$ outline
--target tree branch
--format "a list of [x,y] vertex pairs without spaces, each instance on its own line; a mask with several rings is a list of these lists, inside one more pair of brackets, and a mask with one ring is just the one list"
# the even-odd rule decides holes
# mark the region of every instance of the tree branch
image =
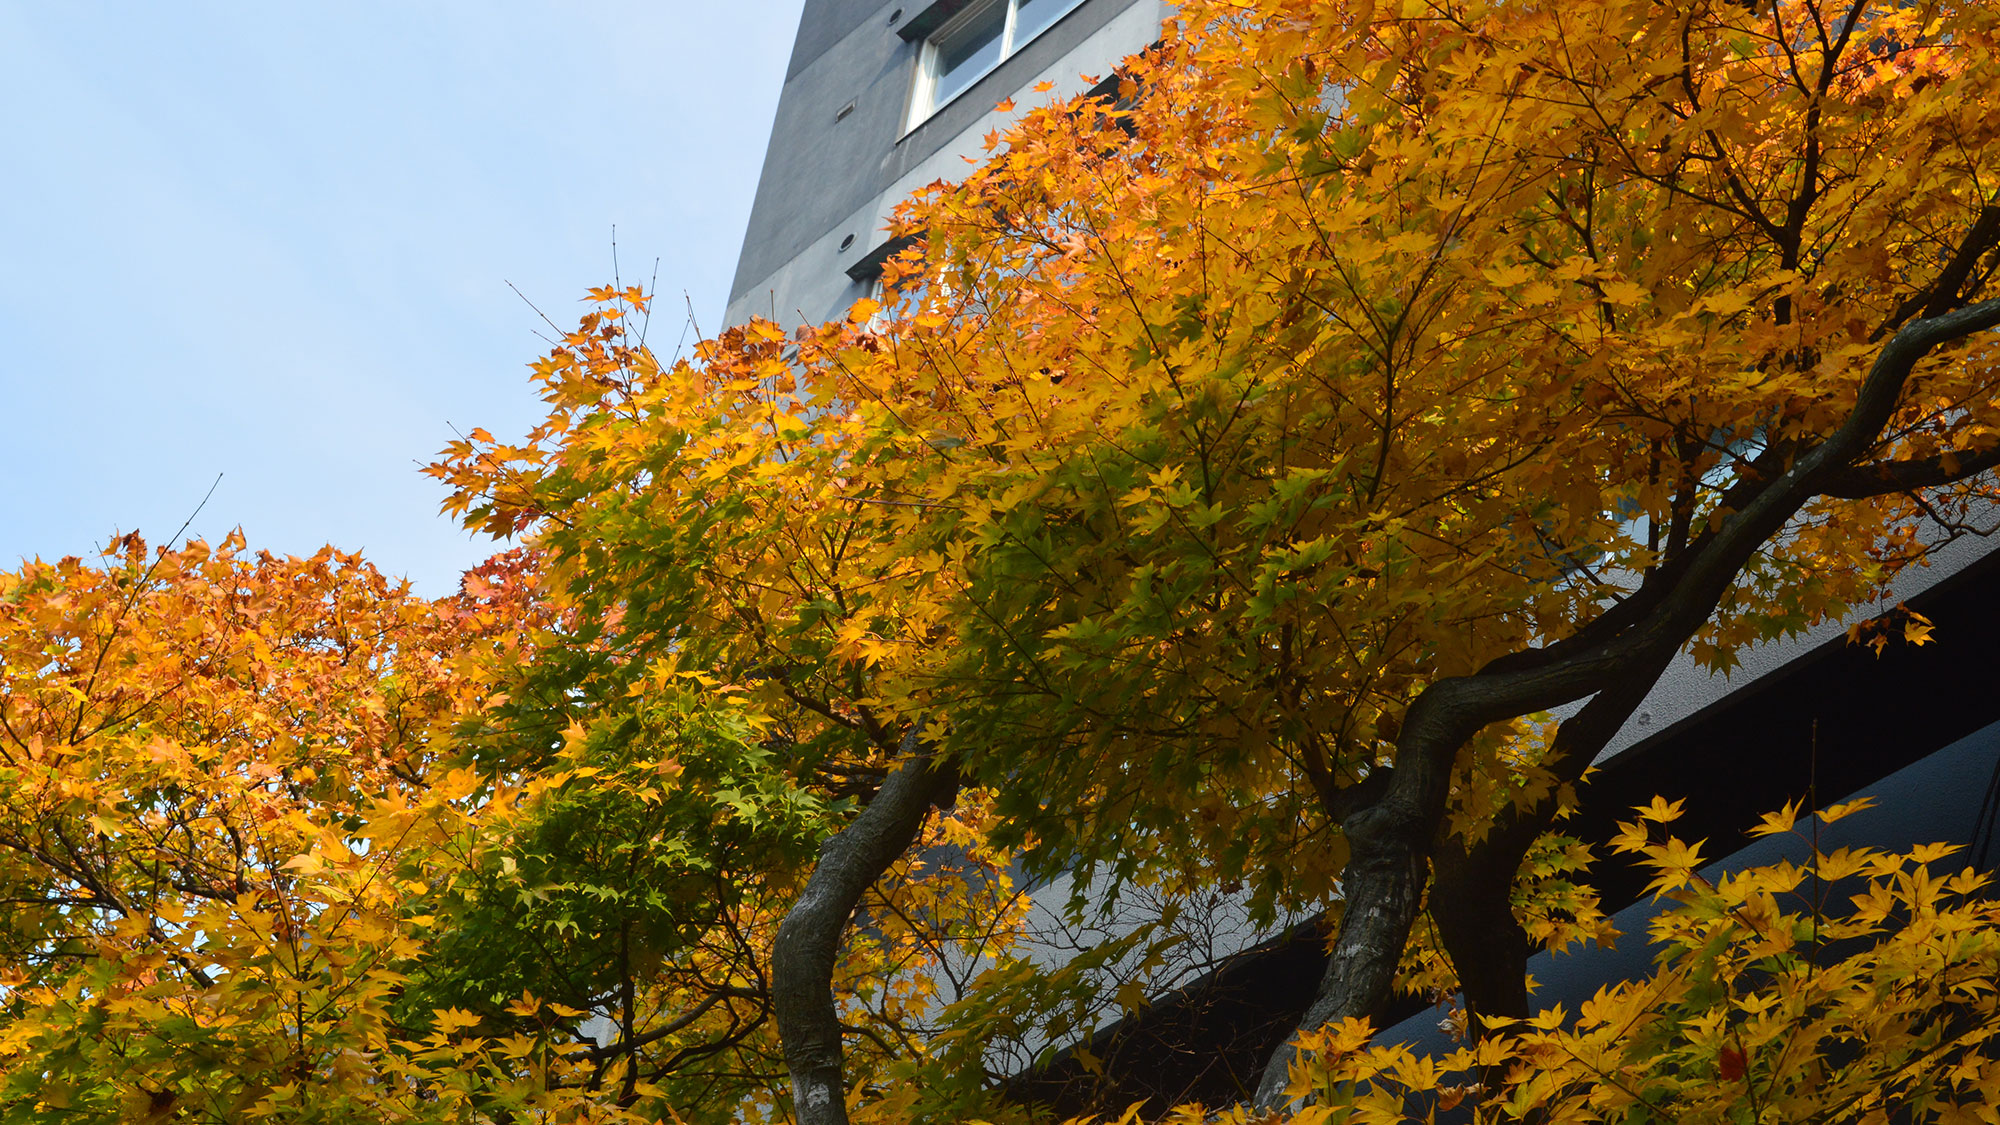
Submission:
[[1920,313],[1927,318],[1939,317],[1950,311],[1959,301],[1966,283],[1982,257],[2000,243],[2000,206],[1989,205],[1982,208],[1977,218],[1951,259],[1930,286],[1904,300],[1888,320],[1873,334],[1876,339],[1898,329],[1912,317]]
[[2000,466],[2000,443],[1982,450],[1955,451],[1926,458],[1856,466],[1831,476],[1821,490],[1821,495],[1833,498],[1855,500],[1951,484]]

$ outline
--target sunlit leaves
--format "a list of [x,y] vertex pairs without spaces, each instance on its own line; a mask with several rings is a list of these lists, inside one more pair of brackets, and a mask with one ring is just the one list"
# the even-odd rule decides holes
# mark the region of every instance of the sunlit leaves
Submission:
[[[2000,1057],[1995,1041],[2000,915],[1984,893],[1989,877],[1950,868],[1950,848],[1922,847],[1903,855],[1869,853],[1857,861],[1813,851],[1808,830],[1786,828],[1808,859],[1803,865],[1784,862],[1682,883],[1674,907],[1655,918],[1649,935],[1660,951],[1658,968],[1645,979],[1608,984],[1572,1013],[1556,1008],[1439,1057],[1372,1042],[1365,1022],[1337,1023],[1305,1037],[1309,1050],[1293,1068],[1294,1121],[1423,1121],[1454,1107],[1470,1121],[1556,1120],[1985,1120],[2000,1097]],[[1665,871],[1684,871],[1688,846],[1640,821],[1631,825],[1642,861]],[[1794,819],[1796,809],[1766,817],[1766,828]],[[1237,1109],[1218,1120],[1251,1120]]]
[[[449,722],[482,695],[458,661],[506,631],[469,596],[444,614],[354,558],[326,551],[308,559],[245,556],[240,540],[153,550],[130,535],[94,565],[73,558],[9,573],[0,618],[0,881],[11,904],[0,940],[8,972],[0,1058],[7,1110],[35,1120],[60,1109],[76,1120],[209,1119],[426,1119],[449,1112],[451,1083],[389,1014],[423,945],[422,903],[436,879],[450,877],[471,816],[505,808],[506,793],[438,765]],[[489,1093],[517,1080],[537,1085],[519,1072],[486,1081]]]
[[[1411,702],[1438,683],[1566,642],[1662,593],[1738,511],[1842,425],[1884,337],[1915,317],[1981,297],[1993,258],[1981,235],[1995,177],[1994,11],[1974,3],[1860,12],[1807,0],[1768,5],[1602,0],[1583,5],[1190,1],[1120,81],[1120,99],[1030,111],[962,184],[934,186],[897,214],[896,235],[923,238],[885,265],[886,297],[825,326],[742,325],[668,368],[630,331],[639,295],[609,292],[535,369],[551,414],[519,445],[475,433],[434,468],[472,526],[534,537],[574,631],[543,655],[549,698],[608,723],[677,675],[708,674],[770,722],[785,777],[839,819],[920,720],[940,752],[994,795],[987,843],[1021,850],[1046,872],[1095,866],[1116,882],[1246,883],[1262,916],[1337,902],[1346,850],[1339,810],[1391,761]],[[1994,500],[1987,477],[1934,488],[1860,488],[1814,499],[1709,593],[1689,648],[1703,667],[1728,672],[1745,646],[1798,634],[1866,603]],[[1919,363],[1855,473],[1931,465],[1947,475],[2000,442],[1993,342],[1981,335]],[[1572,800],[1548,765],[1549,726],[1522,718],[1458,746],[1445,830],[1476,845],[1504,815]],[[1581,847],[1552,836],[1522,873],[1516,914],[1546,943],[1609,936],[1580,882]],[[1680,810],[1661,802],[1617,846],[1657,858],[1655,890],[1700,888],[1701,848],[1652,839]],[[1749,1077],[1771,1057],[1761,1044],[1701,1044],[1711,1076],[1725,1045]],[[717,786],[733,822],[753,817],[758,788]],[[1921,645],[1930,623],[1910,619],[1895,634]]]

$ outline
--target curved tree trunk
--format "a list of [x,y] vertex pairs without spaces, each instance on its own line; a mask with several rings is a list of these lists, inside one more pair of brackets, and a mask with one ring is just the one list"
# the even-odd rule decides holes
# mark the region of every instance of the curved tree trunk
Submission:
[[796,1119],[801,1125],[847,1125],[841,1030],[830,981],[844,930],[865,891],[912,844],[931,806],[948,800],[957,783],[956,771],[935,761],[921,745],[915,728],[904,739],[902,764],[888,776],[874,798],[846,828],[828,837],[802,894],[779,926],[771,955],[772,999],[786,1062],[791,1075]]

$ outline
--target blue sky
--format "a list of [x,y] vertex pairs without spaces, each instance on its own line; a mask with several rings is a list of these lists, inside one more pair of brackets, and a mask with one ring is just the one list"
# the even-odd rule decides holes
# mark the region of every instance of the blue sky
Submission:
[[713,331],[725,300],[802,0],[553,3],[525,0],[0,2],[0,380],[7,415],[0,458],[0,561],[90,553],[117,531],[168,537],[223,476],[189,533],[217,538],[240,525],[253,547],[300,554],[331,541],[438,595],[495,545],[471,538],[436,513],[443,491],[417,471],[460,428],[519,434],[539,416],[525,367],[544,346],[514,284],[560,324],[574,318],[584,288],[611,280],[613,226],[625,281],[659,278],[654,337],[678,338],[688,295],[702,327]]

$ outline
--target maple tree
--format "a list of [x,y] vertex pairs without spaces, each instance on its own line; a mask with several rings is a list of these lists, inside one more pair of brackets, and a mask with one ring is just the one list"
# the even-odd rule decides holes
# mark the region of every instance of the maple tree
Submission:
[[[828,810],[778,771],[764,721],[722,691],[655,683],[641,696],[610,670],[629,709],[602,709],[575,676],[577,662],[616,670],[619,656],[579,615],[540,595],[539,558],[516,551],[474,569],[457,597],[422,600],[349,554],[248,558],[240,539],[153,550],[134,534],[118,540],[96,565],[72,558],[0,575],[0,889],[0,1120],[86,1120],[735,1120],[768,1112],[777,1063],[767,982],[770,943]],[[937,990],[930,975],[951,941],[1004,934],[1019,910],[999,857],[978,842],[979,803],[927,824],[933,855],[901,857],[868,894],[876,925],[833,968],[848,1022],[885,1038],[879,1055],[861,1054],[889,1080],[906,1052],[889,1037],[923,1033]],[[551,703],[534,692],[557,675],[568,689]]]
[[[834,651],[852,608],[870,605],[879,578],[851,563],[838,527],[824,525],[826,480],[780,469],[751,430],[717,407],[718,395],[760,395],[789,383],[783,336],[765,324],[708,349],[704,367],[663,370],[628,323],[646,312],[648,298],[633,289],[594,291],[598,305],[535,370],[554,411],[524,446],[497,447],[482,431],[455,445],[433,471],[461,486],[455,502],[474,525],[502,535],[531,530],[547,560],[546,595],[575,623],[572,634],[546,645],[502,712],[506,726],[546,733],[570,723],[616,741],[659,694],[699,687],[740,700],[761,725],[766,745],[733,763],[740,773],[718,790],[714,778],[676,790],[709,818],[713,806],[761,789],[775,806],[812,810],[765,872],[786,892],[783,926],[765,935],[770,962],[756,964],[760,1000],[782,1025],[812,1024],[814,1036],[786,1035],[787,1065],[828,1075],[821,1106],[862,1098],[879,1114],[878,1088],[845,1083],[842,1040],[860,1025],[867,1075],[907,1094],[921,1088],[935,1111],[956,1097],[985,1098],[984,1053],[998,1037],[1017,1040],[1043,1026],[1073,1026],[1086,1006],[1080,983],[1105,962],[1145,942],[1135,935],[1049,974],[1015,948],[1025,901],[1006,871],[1011,854],[988,841],[992,796],[960,787],[957,769],[926,769],[920,720],[879,706],[869,665]],[[829,834],[856,857],[847,864],[810,863],[810,849]],[[1024,987],[1001,1001],[970,986],[998,976]],[[989,1012],[974,1028],[952,1017],[958,1005]],[[857,911],[870,920],[865,936],[849,923]],[[562,715],[523,721],[513,710]]]
[[[1607,985],[1572,1014],[1557,1008],[1491,1028],[1486,1036],[1437,1057],[1418,1056],[1403,1046],[1372,1045],[1366,1021],[1347,1019],[1303,1035],[1286,1091],[1312,1104],[1291,1119],[1310,1122],[1433,1121],[1455,1110],[1467,1121],[1541,1120],[1808,1121],[1983,1120],[2000,1100],[2000,1053],[1995,1050],[2000,914],[1990,896],[1990,875],[1950,866],[1954,846],[1926,845],[1898,855],[1864,847],[1822,850],[1819,831],[1867,808],[1865,800],[1802,818],[1796,805],[1766,816],[1752,835],[1784,839],[1797,859],[1745,868],[1708,880],[1699,848],[1669,834],[1680,804],[1655,800],[1612,843],[1655,874],[1650,888],[1675,902],[1649,924],[1660,962],[1650,977]],[[1242,1107],[1217,1115],[1176,1112],[1162,1121],[1254,1121]]]
[[454,1098],[421,1058],[384,1050],[398,1034],[389,1013],[422,924],[406,906],[423,895],[439,844],[462,832],[474,778],[437,767],[434,726],[465,703],[450,658],[475,638],[354,558],[327,551],[309,559],[244,558],[240,539],[152,551],[135,534],[116,541],[99,564],[35,562],[0,577],[0,879],[7,902],[0,1072],[9,1120],[234,1120],[277,1112],[312,1120],[443,1116]]
[[[1475,1014],[1527,1015],[1516,879],[1585,769],[1680,650],[1725,671],[1739,648],[1842,614],[1977,520],[2000,458],[1989,280],[2000,238],[1994,183],[1994,11],[1982,3],[1401,3],[1186,3],[1152,52],[1128,64],[1117,106],[1085,101],[1028,114],[962,184],[938,186],[899,213],[897,234],[923,237],[884,274],[893,300],[795,335],[755,322],[663,367],[598,314],[542,372],[558,411],[526,444],[463,443],[444,466],[473,522],[504,533],[536,528],[602,596],[662,607],[684,655],[855,741],[891,779],[850,831],[870,848],[829,847],[818,866],[836,918],[950,786],[975,781],[995,794],[994,839],[1046,870],[1099,869],[1125,881],[1250,882],[1264,910],[1326,904],[1340,915],[1331,963],[1305,1027],[1383,1012],[1419,910],[1428,910]],[[821,1013],[795,1012],[794,1091],[839,1113],[840,1033]],[[1259,1100],[1281,1103],[1289,1048],[1267,1067]],[[807,943],[824,962],[839,930],[822,919]],[[1534,715],[1579,703],[1545,738]]]
[[[517,444],[476,431],[433,466],[469,525],[533,545],[473,574],[457,599],[417,600],[349,556],[244,559],[240,542],[153,550],[128,537],[99,565],[30,563],[1,578],[0,881],[10,898],[0,1055],[10,1112],[121,1118],[892,1120],[1000,1115],[985,1063],[1089,1026],[1091,989],[1136,993],[1161,962],[1173,915],[1061,967],[1034,957],[1014,865],[1173,897],[1241,885],[1257,919],[1327,910],[1333,953],[1300,1033],[1267,1063],[1254,1101],[1312,1121],[1430,1112],[1470,1096],[1486,1117],[1725,1112],[1734,1097],[1804,1115],[1872,1086],[1883,1113],[1985,1098],[1995,923],[1977,875],[1929,873],[1942,853],[1810,855],[1818,877],[1866,881],[1852,916],[1794,909],[1797,865],[1703,882],[1687,846],[1634,829],[1623,840],[1685,904],[1656,927],[1671,957],[1654,981],[1606,990],[1575,1024],[1531,1013],[1523,966],[1533,948],[1607,933],[1580,871],[1593,857],[1559,830],[1585,770],[1679,651],[1726,671],[1740,648],[1846,614],[1990,512],[2000,452],[1996,21],[1991,5],[1828,3],[1187,0],[1109,103],[1085,99],[1026,114],[961,184],[937,185],[899,211],[886,301],[795,332],[753,321],[664,364],[644,344],[645,293],[611,287],[535,369],[551,414]],[[1441,1061],[1363,1045],[1397,988],[1462,989],[1477,1042]]]

